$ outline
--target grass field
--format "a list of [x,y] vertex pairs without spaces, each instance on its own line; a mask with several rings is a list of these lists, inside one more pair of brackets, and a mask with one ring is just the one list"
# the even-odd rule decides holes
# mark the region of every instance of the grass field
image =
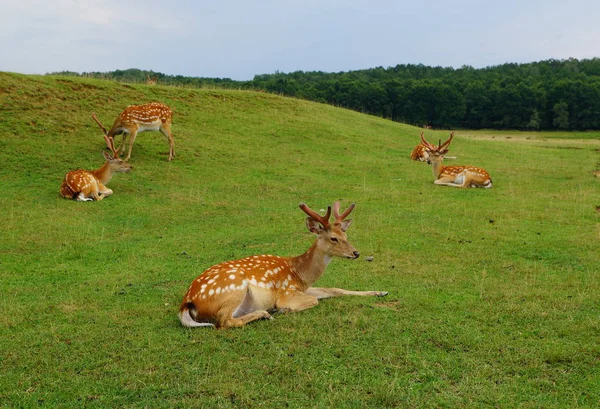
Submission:
[[[593,175],[600,167],[600,132],[545,134],[457,131],[449,152],[459,158],[451,163],[482,166],[493,176],[493,189],[458,189],[434,186],[430,167],[408,159],[421,129],[333,107],[261,93],[122,84],[98,80],[0,73],[0,170],[2,223],[0,233],[0,407],[247,408],[514,408],[590,408],[600,406],[600,180]],[[319,210],[337,200],[357,204],[347,237],[363,256],[355,261],[334,259],[317,286],[389,291],[387,298],[335,298],[302,313],[281,315],[234,330],[184,329],[176,313],[189,283],[206,268],[218,262],[255,254],[299,255],[313,243],[299,201]],[[139,134],[132,152],[132,173],[116,175],[109,185],[115,193],[103,201],[79,203],[59,198],[58,189],[68,169],[100,167],[105,143],[90,115],[94,111],[107,127],[127,104],[161,101],[173,108],[176,159],[167,163],[168,142],[159,132]],[[427,139],[447,138],[449,131],[425,131]]]

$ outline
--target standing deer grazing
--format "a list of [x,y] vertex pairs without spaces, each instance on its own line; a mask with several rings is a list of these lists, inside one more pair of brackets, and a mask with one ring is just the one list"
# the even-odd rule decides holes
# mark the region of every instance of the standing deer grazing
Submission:
[[105,186],[112,178],[115,172],[130,172],[131,168],[130,165],[122,161],[116,154],[112,140],[105,136],[108,147],[112,150],[112,155],[103,152],[106,161],[102,167],[96,170],[84,170],[80,169],[71,171],[66,174],[60,189],[60,192],[63,197],[80,201],[97,201],[101,200],[105,197],[110,195],[114,192]]
[[137,133],[149,131],[160,131],[168,140],[170,146],[168,160],[171,161],[175,155],[174,150],[174,140],[171,132],[172,112],[170,108],[163,104],[154,102],[149,104],[128,106],[116,119],[109,132],[107,131],[93,114],[92,116],[107,136],[112,139],[117,135],[122,134],[122,143],[117,152],[119,155],[124,149],[127,136],[129,136],[128,152],[125,161],[130,159],[132,149]]
[[435,146],[426,141],[422,133],[421,136],[421,141],[429,155],[427,162],[432,165],[433,174],[435,178],[434,184],[456,187],[475,187],[492,188],[492,181],[487,171],[481,168],[472,166],[444,166],[442,163],[445,155],[448,151],[447,147],[450,143],[455,133],[452,132],[449,139],[442,144]]
[[333,256],[356,260],[360,253],[348,242],[345,232],[351,223],[351,219],[344,220],[354,208],[354,203],[341,216],[339,212],[340,202],[335,202],[333,206],[334,222],[330,225],[331,205],[324,217],[301,202],[300,207],[309,217],[305,220],[309,231],[317,235],[317,239],[305,253],[296,257],[282,257],[270,255],[258,255],[215,265],[206,270],[191,283],[181,305],[179,315],[182,325],[186,327],[197,327],[214,326],[218,328],[241,327],[250,322],[264,318],[271,319],[270,311],[282,311],[293,312],[300,311],[316,306],[319,299],[348,295],[365,296],[385,296],[388,292],[374,291],[352,291],[336,288],[317,288],[311,286],[323,273]]

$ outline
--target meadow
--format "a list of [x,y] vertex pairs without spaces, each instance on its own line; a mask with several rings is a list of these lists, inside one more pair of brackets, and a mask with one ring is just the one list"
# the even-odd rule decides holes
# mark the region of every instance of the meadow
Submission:
[[[600,133],[534,133],[457,130],[449,152],[459,158],[451,162],[485,167],[494,181],[493,189],[459,189],[435,186],[430,166],[408,159],[422,129],[334,107],[260,92],[122,84],[103,80],[0,73],[0,213],[0,407],[129,408],[472,408],[590,408],[600,406],[600,178]],[[362,253],[358,260],[333,259],[317,286],[390,292],[386,298],[343,297],[321,301],[316,308],[231,330],[183,329],[177,317],[178,306],[191,280],[217,262],[258,254],[299,255],[315,240],[307,230],[300,201],[319,211],[338,199],[344,208],[355,202],[348,239]],[[168,144],[160,132],[140,133],[133,148],[131,174],[117,174],[108,185],[115,193],[101,202],[80,203],[60,198],[58,190],[65,172],[77,168],[99,168],[105,143],[90,115],[94,112],[107,127],[127,105],[152,101],[164,102],[174,110],[175,160],[167,162]],[[428,140],[446,139],[450,130],[426,130]]]

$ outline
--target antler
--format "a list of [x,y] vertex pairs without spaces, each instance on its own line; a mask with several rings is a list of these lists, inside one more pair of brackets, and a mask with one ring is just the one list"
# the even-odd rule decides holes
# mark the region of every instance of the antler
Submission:
[[424,137],[424,133],[422,132],[421,131],[420,140],[421,138],[421,143],[426,147],[431,150],[435,150],[436,149],[435,146],[431,145],[428,141],[426,141]]
[[113,155],[114,158],[118,158],[118,153],[114,146],[114,139],[112,138],[110,138],[106,135],[104,135],[104,138],[107,144],[107,146],[111,151]]
[[117,158],[118,157],[118,153],[114,146],[114,140],[112,137],[108,137],[108,132],[106,129],[100,122],[94,113],[91,115],[94,120],[99,126],[104,133],[104,138],[107,144],[107,146],[111,151],[113,155],[113,157]]
[[421,143],[429,149],[435,151],[441,151],[448,147],[448,146],[452,140],[455,132],[451,132],[449,139],[442,144],[440,139],[437,147],[426,141],[424,137],[424,133],[422,131],[421,134]]
[[346,211],[344,211],[342,215],[339,214],[340,204],[340,202],[335,202],[333,205],[333,212],[335,219],[335,223],[340,223],[351,213],[355,206],[355,203],[352,203]]
[[[329,220],[331,213],[331,206],[328,206],[327,212],[325,216],[322,216],[313,210],[308,207],[305,203],[300,203],[299,206],[307,215],[311,217],[317,221],[325,228],[329,227]],[[338,202],[338,206],[339,208],[339,204]]]
[[109,134],[108,133],[108,131],[106,129],[100,122],[97,118],[94,112],[91,116],[99,126],[101,128],[105,135]]
[[[452,140],[454,135],[454,130],[452,133],[451,131],[450,137],[447,141],[440,145],[438,149],[441,150],[449,145],[451,141]],[[441,143],[441,140],[440,141]]]

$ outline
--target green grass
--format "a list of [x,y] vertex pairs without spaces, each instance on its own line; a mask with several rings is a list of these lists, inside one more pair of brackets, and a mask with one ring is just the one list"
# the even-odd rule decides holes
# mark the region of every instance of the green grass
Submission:
[[[593,175],[600,165],[598,132],[568,135],[457,131],[450,153],[459,157],[451,163],[482,166],[493,176],[494,188],[463,190],[434,186],[430,167],[407,158],[418,141],[419,129],[333,107],[261,93],[122,84],[98,80],[0,73],[0,170],[2,226],[0,232],[0,407],[150,407],[273,408],[278,407],[433,408],[508,407],[537,408],[596,407],[600,404],[600,244],[600,180]],[[337,200],[357,203],[348,237],[363,256],[374,256],[373,262],[334,260],[317,285],[390,292],[386,298],[340,298],[322,301],[316,308],[233,330],[182,329],[176,312],[189,283],[206,268],[218,262],[254,254],[298,255],[313,242],[297,203],[304,201],[317,210]],[[94,111],[107,127],[126,105],[162,101],[174,109],[175,161],[167,163],[168,143],[159,132],[139,134],[132,152],[133,173],[116,175],[109,185],[115,194],[101,202],[78,203],[60,198],[57,190],[68,169],[100,167],[104,142],[90,115]],[[427,139],[446,138],[449,131],[426,131]]]

